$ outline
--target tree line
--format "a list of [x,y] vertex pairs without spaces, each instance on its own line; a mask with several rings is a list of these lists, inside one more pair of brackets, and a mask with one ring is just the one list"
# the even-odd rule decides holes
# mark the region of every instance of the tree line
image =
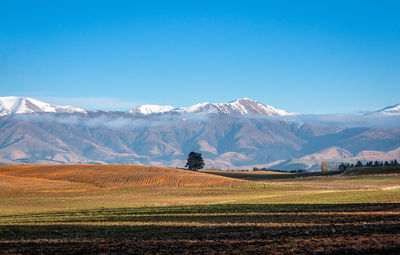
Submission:
[[389,161],[372,161],[366,162],[364,165],[361,161],[357,161],[357,163],[355,164],[351,163],[344,163],[342,162],[339,166],[339,170],[345,170],[350,168],[367,167],[396,167],[400,165],[396,159],[393,160]]

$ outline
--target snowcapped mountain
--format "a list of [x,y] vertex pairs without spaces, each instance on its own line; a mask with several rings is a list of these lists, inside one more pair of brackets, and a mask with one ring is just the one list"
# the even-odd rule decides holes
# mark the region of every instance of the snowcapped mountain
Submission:
[[[263,104],[247,98],[243,98],[227,103],[212,103],[206,102],[196,104],[190,107],[184,107],[178,108],[168,105],[160,105],[146,104],[129,110],[126,112],[134,115],[138,114],[142,115],[163,114],[167,113],[182,114],[186,113],[199,114],[210,114],[239,115],[253,115],[276,116],[282,116],[297,115],[297,113],[292,113]],[[50,104],[32,98],[11,96],[9,97],[0,97],[0,116],[15,114],[19,114],[41,112],[66,113],[74,113],[76,112],[85,113],[86,111],[80,108],[69,106],[61,106]]]
[[167,105],[164,106],[158,105],[144,104],[146,105],[142,105],[136,108],[133,108],[127,111],[129,113],[137,114],[141,114],[145,115],[163,113],[168,112],[173,110],[174,108],[173,106]]
[[17,97],[12,96],[8,97],[0,97],[0,116],[8,115],[13,114],[19,114],[41,112],[66,113],[80,112],[84,114],[85,110],[76,107],[68,106],[59,106],[46,103],[40,101],[32,98],[22,97]]
[[243,98],[227,103],[213,103],[205,102],[196,104],[190,107],[174,108],[173,106],[165,105],[167,106],[153,105],[143,105],[132,109],[128,111],[130,113],[147,115],[151,114],[168,113],[175,113],[212,114],[239,115],[253,115],[276,116],[282,116],[295,115],[298,113],[291,113],[284,110],[278,109],[247,98]]
[[373,113],[374,114],[380,114],[390,116],[396,115],[400,115],[400,104],[396,104],[396,105],[386,107]]
[[248,98],[243,98],[227,103],[210,103],[206,102],[204,103],[200,103],[186,109],[187,112],[194,113],[208,114],[211,113],[219,113],[229,115],[257,115],[276,116],[280,116],[295,115],[298,113],[291,113],[284,110],[278,109],[271,106],[265,105],[259,102],[257,102]]
[[[276,116],[283,116],[296,115],[299,113],[293,113],[278,109],[247,98],[242,98],[228,103],[213,103],[205,102],[196,104],[190,107],[184,107],[178,108],[168,105],[160,105],[146,104],[129,110],[126,112],[134,115],[138,114],[141,115],[164,114],[170,113],[177,114],[183,114],[187,113],[204,115],[211,114],[221,114],[234,116],[241,115],[253,115]],[[0,97],[0,116],[15,114],[33,113],[40,112],[65,113],[73,113],[77,112],[82,113],[86,113],[85,109],[69,106],[61,106],[50,104],[32,98],[11,96],[9,97]]]
[[[248,98],[241,98],[234,101],[226,103],[216,103],[202,102],[189,107],[183,107],[177,108],[170,105],[163,105],[145,104],[135,108],[133,108],[125,112],[109,112],[116,114],[148,115],[167,114],[184,114],[186,113],[204,115],[213,114],[221,114],[231,116],[251,115],[272,116],[286,116],[301,115],[298,113],[288,112],[253,100]],[[47,112],[52,113],[92,113],[97,111],[87,111],[78,107],[68,106],[60,106],[47,103],[32,98],[22,97],[8,96],[10,97],[0,97],[0,116],[15,114]],[[389,106],[377,111],[372,112],[365,114],[372,116],[400,116],[400,104]]]
[[[269,167],[277,169],[318,169],[322,160],[328,160],[333,165],[342,161],[392,159],[400,157],[400,128],[378,128],[359,126],[351,127],[322,125],[312,122],[297,122],[295,118],[249,118],[249,115],[282,116],[296,115],[246,98],[239,99],[229,103],[200,103],[187,108],[174,108],[173,106],[143,105],[125,112],[119,111],[86,111],[77,107],[52,105],[31,98],[17,97],[0,97],[0,164],[52,164],[75,163],[130,164],[138,164],[180,167],[184,166],[187,154],[191,151],[198,151],[203,154],[207,165],[224,168],[233,167],[241,168],[246,166]],[[39,118],[29,115],[15,116],[19,113],[51,113],[49,118]],[[83,113],[72,117],[59,113],[77,113]],[[399,106],[384,108],[390,113]],[[209,115],[206,118],[198,118],[197,114]],[[371,115],[371,120],[381,115]],[[400,115],[383,119],[395,119]]]

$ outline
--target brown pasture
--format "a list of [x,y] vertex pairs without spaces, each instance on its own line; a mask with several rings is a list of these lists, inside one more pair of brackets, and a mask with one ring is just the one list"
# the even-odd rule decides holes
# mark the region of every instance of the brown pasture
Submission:
[[0,193],[11,191],[46,192],[55,192],[63,190],[92,190],[98,188],[117,188],[124,186],[146,187],[147,186],[170,187],[238,187],[250,185],[250,182],[192,171],[178,169],[158,167],[141,166],[119,165],[112,166],[102,165],[42,165],[38,166],[0,166]]

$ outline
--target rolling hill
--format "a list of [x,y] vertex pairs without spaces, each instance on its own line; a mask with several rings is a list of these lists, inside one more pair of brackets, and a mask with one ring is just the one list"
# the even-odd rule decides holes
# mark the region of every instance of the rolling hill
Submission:
[[251,186],[251,184],[245,181],[186,170],[167,168],[143,166],[113,165],[114,166],[100,165],[59,165],[55,166],[45,165],[37,166],[0,166],[0,193],[15,192],[67,192],[65,191],[75,192],[91,190],[95,190],[101,188],[112,189],[124,187],[136,188],[149,186],[166,187],[239,187]]

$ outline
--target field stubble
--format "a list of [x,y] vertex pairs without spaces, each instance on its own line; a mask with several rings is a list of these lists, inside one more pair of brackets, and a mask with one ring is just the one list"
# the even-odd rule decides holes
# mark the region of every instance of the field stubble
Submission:
[[[175,169],[127,166],[2,166],[0,172],[0,252],[7,253],[149,253],[207,253],[211,254],[238,253],[384,253],[398,254],[400,250],[400,176],[396,174],[381,176],[316,176],[304,178],[260,179],[256,182],[219,176]],[[243,179],[249,178],[249,173]]]

